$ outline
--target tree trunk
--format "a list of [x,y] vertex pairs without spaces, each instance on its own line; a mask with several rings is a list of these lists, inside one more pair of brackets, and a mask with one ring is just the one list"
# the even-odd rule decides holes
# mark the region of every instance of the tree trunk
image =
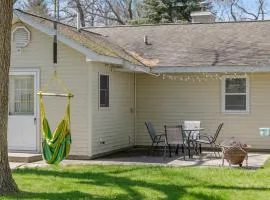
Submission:
[[82,6],[80,0],[75,0],[76,6],[78,11],[81,24],[81,27],[85,27],[86,23],[85,25],[85,19],[84,12],[82,8]]
[[131,21],[133,18],[132,4],[133,3],[132,0],[129,0],[128,4],[128,8],[129,18]]
[[11,172],[9,165],[8,159],[7,134],[8,108],[8,93],[9,71],[10,62],[11,44],[11,39],[10,41],[11,36],[12,12],[12,0],[0,0],[0,43],[0,194],[13,193],[18,191],[18,187],[12,177]]

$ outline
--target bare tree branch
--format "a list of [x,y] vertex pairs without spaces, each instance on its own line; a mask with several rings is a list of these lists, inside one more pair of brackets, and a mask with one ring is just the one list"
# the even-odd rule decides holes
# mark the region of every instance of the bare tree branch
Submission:
[[233,0],[233,1],[230,6],[230,9],[231,15],[235,22],[236,20],[237,22],[237,19],[234,13],[233,9],[234,3],[235,5],[235,0]]
[[111,0],[106,0],[106,1],[108,4],[110,8],[114,14],[117,19],[118,22],[123,25],[126,24],[121,18],[119,14],[120,13],[116,11],[116,9],[112,3]]
[[237,4],[234,4],[236,7],[246,14],[253,16],[255,20],[258,20],[259,14],[259,12],[256,16],[254,13],[248,11],[243,7],[236,3]]

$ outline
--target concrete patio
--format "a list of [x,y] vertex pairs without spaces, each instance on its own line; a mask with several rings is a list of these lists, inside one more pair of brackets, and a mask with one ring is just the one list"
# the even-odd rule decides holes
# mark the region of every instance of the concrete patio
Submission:
[[[203,167],[208,166],[217,167],[221,167],[222,163],[222,159],[220,157],[216,157],[210,152],[205,152],[199,156],[193,156],[193,158],[189,158],[186,155],[186,160],[184,160],[183,155],[168,157],[164,159],[162,155],[148,155],[146,151],[137,149],[133,149],[122,152],[117,153],[104,157],[91,160],[65,160],[60,164],[63,166],[68,165],[79,164],[94,165],[98,164],[105,165],[145,165],[168,166],[183,167],[188,166],[193,167],[191,166]],[[270,160],[270,153],[255,153],[252,152],[248,154],[248,166],[247,168],[244,161],[243,168],[256,169],[262,167],[269,158]],[[39,161],[30,163],[13,162],[9,162],[12,169],[18,168],[29,167],[45,167],[48,165],[43,161]],[[227,161],[225,161],[225,167],[228,167],[229,165]],[[240,167],[238,166],[231,166],[234,167]]]

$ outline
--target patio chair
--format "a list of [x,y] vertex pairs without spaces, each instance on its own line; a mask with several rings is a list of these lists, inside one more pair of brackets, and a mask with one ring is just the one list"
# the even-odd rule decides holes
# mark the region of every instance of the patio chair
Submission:
[[185,149],[187,148],[186,143],[186,136],[182,130],[182,126],[181,125],[177,126],[166,126],[166,125],[164,126],[165,130],[165,140],[164,153],[164,157],[166,156],[167,150],[167,146],[169,150],[169,155],[171,158],[171,150],[172,146],[176,146],[176,149],[175,154],[178,155],[178,149],[181,145],[182,149],[182,153],[184,154],[184,161],[185,159]]
[[216,152],[217,152],[219,156],[219,152],[215,150],[220,146],[216,143],[216,141],[221,130],[224,124],[225,123],[220,123],[218,127],[214,136],[208,135],[200,135],[200,139],[198,139],[197,138],[196,143],[201,144],[203,144],[210,145],[213,152],[214,152],[214,153],[216,157]]
[[152,123],[153,122],[147,121],[146,120],[145,124],[149,134],[152,141],[152,144],[149,150],[149,153],[153,151],[153,149],[157,147],[159,144],[160,143],[164,143],[165,141],[165,134],[163,133],[157,133]]

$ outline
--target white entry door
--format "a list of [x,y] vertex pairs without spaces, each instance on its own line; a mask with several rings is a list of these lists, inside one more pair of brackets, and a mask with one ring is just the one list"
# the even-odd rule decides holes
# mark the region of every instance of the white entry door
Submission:
[[11,72],[9,80],[9,106],[8,129],[8,146],[9,150],[28,151],[37,151],[37,132],[38,128],[37,123],[37,100],[36,96],[37,88],[37,72]]

